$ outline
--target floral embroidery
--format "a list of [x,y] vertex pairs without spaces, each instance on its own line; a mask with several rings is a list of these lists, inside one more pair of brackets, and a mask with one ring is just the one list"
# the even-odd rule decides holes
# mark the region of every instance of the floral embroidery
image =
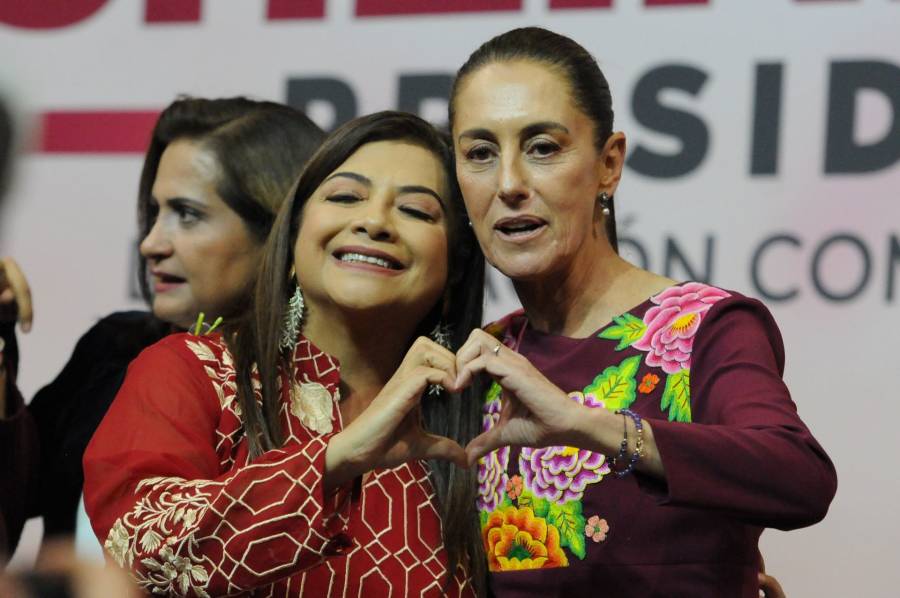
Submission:
[[630,407],[636,397],[635,393],[637,386],[636,375],[640,366],[641,357],[636,355],[625,359],[617,366],[609,366],[590,383],[584,390],[585,396],[592,395],[599,404],[590,406],[601,406],[613,411]]
[[[508,481],[507,469],[509,461],[509,447],[503,447],[485,455],[479,461],[477,475],[479,490],[479,495],[477,499],[477,507],[481,510],[491,511],[497,508],[503,499],[503,492]],[[501,388],[495,382],[488,391],[483,413],[483,431],[488,431],[498,422],[501,408]]]
[[638,391],[643,394],[647,394],[651,393],[655,389],[658,384],[660,380],[659,376],[651,373],[647,373],[643,378],[638,388]]
[[292,384],[290,396],[290,412],[299,419],[302,424],[312,431],[319,434],[327,434],[333,432],[333,398],[327,388],[320,383],[312,382],[297,384]]
[[666,374],[674,374],[683,369],[690,369],[690,360],[694,339],[704,315],[717,301],[730,296],[726,291],[700,283],[688,283],[671,287],[650,299],[655,305],[647,310],[643,318],[647,328],[642,337],[631,345],[635,348],[647,352],[645,363],[651,367],[660,367]]
[[599,482],[603,476],[610,472],[610,468],[603,454],[572,447],[552,446],[536,449],[524,447],[519,456],[519,470],[523,474],[525,487],[535,496],[556,502],[564,502],[581,499],[587,484]]
[[655,305],[647,310],[643,318],[646,329],[642,337],[630,346],[647,353],[645,360],[647,366],[661,368],[667,375],[666,382],[660,401],[660,410],[668,412],[668,420],[687,422],[692,421],[690,401],[690,377],[691,357],[695,337],[704,316],[715,303],[730,296],[726,291],[700,283],[688,283],[671,287],[650,299]]
[[506,485],[507,494],[511,500],[516,500],[521,496],[523,488],[523,481],[521,476],[515,475],[510,478]]
[[609,530],[609,526],[606,519],[601,519],[596,515],[595,515],[588,519],[584,529],[586,536],[590,538],[596,543],[604,541],[607,537]]
[[[582,512],[584,495],[590,485],[601,482],[610,471],[606,456],[573,447],[553,446],[538,448],[523,447],[518,455],[518,475],[508,476],[509,448],[505,447],[487,455],[479,462],[479,510],[491,571],[568,566],[568,558],[586,559],[587,539],[599,544],[608,538],[610,527],[607,520],[595,514],[586,520]],[[716,302],[731,295],[725,291],[697,282],[668,288],[651,299],[652,305],[641,319],[629,313],[618,316],[597,337],[618,342],[614,351],[621,351],[630,347],[641,352],[626,357],[619,363],[608,366],[581,390],[569,393],[570,399],[588,407],[615,411],[631,407],[640,395],[660,394],[660,410],[672,421],[691,422],[690,387],[690,365],[694,339],[705,315]],[[495,383],[488,392],[484,408],[483,429],[487,430],[497,424],[501,407],[501,388]],[[509,316],[490,329],[500,339],[513,318]],[[562,559],[545,558],[539,547],[545,547],[551,555],[551,545],[559,549]],[[641,368],[654,370],[638,376]]]
[[[587,485],[601,480],[603,476],[610,472],[610,468],[603,454],[567,446],[552,446],[534,449],[526,447],[521,450],[519,458],[519,470],[524,477],[524,485],[534,496],[556,502],[564,502],[581,499]],[[570,393],[569,398],[586,406],[603,409],[604,403],[591,393],[576,392]],[[517,498],[510,495],[511,500]]]
[[544,519],[536,516],[530,507],[518,508],[510,506],[493,512],[489,517],[483,529],[483,539],[491,571],[498,571],[563,567],[568,565],[568,559],[561,548],[559,530]]
[[192,549],[197,540],[189,533],[209,507],[212,494],[206,488],[222,485],[209,481],[190,481],[179,478],[156,477],[142,480],[136,490],[148,489],[158,493],[155,500],[144,499],[137,503],[131,511],[114,523],[104,543],[104,548],[120,566],[131,567],[137,558],[144,568],[132,571],[139,588],[152,593],[187,595],[189,589],[201,597],[209,596],[205,590],[210,574],[204,566],[204,559],[193,556]]

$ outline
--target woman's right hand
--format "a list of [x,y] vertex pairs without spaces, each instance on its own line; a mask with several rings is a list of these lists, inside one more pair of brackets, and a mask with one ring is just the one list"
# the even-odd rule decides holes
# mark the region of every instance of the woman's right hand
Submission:
[[462,467],[467,463],[465,450],[454,440],[426,432],[422,426],[421,397],[429,384],[438,384],[453,391],[456,377],[455,354],[425,337],[419,337],[413,344],[396,372],[362,414],[330,440],[326,456],[327,485],[334,487],[373,469],[391,468],[406,462],[424,459],[441,459],[451,461]]

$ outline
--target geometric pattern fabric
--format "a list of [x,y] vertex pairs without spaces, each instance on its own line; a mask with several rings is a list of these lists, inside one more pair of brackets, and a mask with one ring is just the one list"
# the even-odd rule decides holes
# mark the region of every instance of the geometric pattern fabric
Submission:
[[[237,399],[233,358],[219,336],[172,335],[146,350],[131,364],[124,384],[85,454],[85,503],[94,528],[112,559],[130,569],[137,583],[148,593],[183,596],[217,596],[222,595],[367,597],[474,596],[470,583],[461,568],[448,583],[436,497],[424,461],[369,473],[361,488],[350,485],[326,497],[322,485],[325,452],[330,436],[342,430],[339,406],[339,364],[302,337],[295,351],[291,384],[282,383],[282,412],[286,441],[281,449],[269,451],[251,463]],[[322,434],[304,424],[295,390],[314,388],[328,403],[334,430]]]

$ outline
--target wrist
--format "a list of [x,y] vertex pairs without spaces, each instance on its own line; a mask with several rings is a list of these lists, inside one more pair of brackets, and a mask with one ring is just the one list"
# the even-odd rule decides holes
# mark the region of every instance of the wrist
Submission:
[[358,458],[354,453],[353,448],[354,444],[346,429],[330,437],[326,451],[325,460],[325,485],[326,491],[334,489],[361,475],[364,471]]
[[595,408],[581,407],[581,412],[573,422],[573,432],[578,443],[576,447],[612,456],[616,454],[619,449],[622,438],[622,417],[611,412],[604,408]]

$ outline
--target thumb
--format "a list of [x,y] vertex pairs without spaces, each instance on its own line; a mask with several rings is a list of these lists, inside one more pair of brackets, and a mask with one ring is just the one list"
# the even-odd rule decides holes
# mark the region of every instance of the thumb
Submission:
[[465,451],[469,466],[473,465],[482,457],[486,454],[500,447],[505,445],[502,436],[502,427],[496,426],[472,439],[467,445]]
[[422,435],[419,451],[422,459],[437,459],[450,461],[463,468],[467,468],[468,466],[466,451],[456,442],[446,437],[426,433]]

